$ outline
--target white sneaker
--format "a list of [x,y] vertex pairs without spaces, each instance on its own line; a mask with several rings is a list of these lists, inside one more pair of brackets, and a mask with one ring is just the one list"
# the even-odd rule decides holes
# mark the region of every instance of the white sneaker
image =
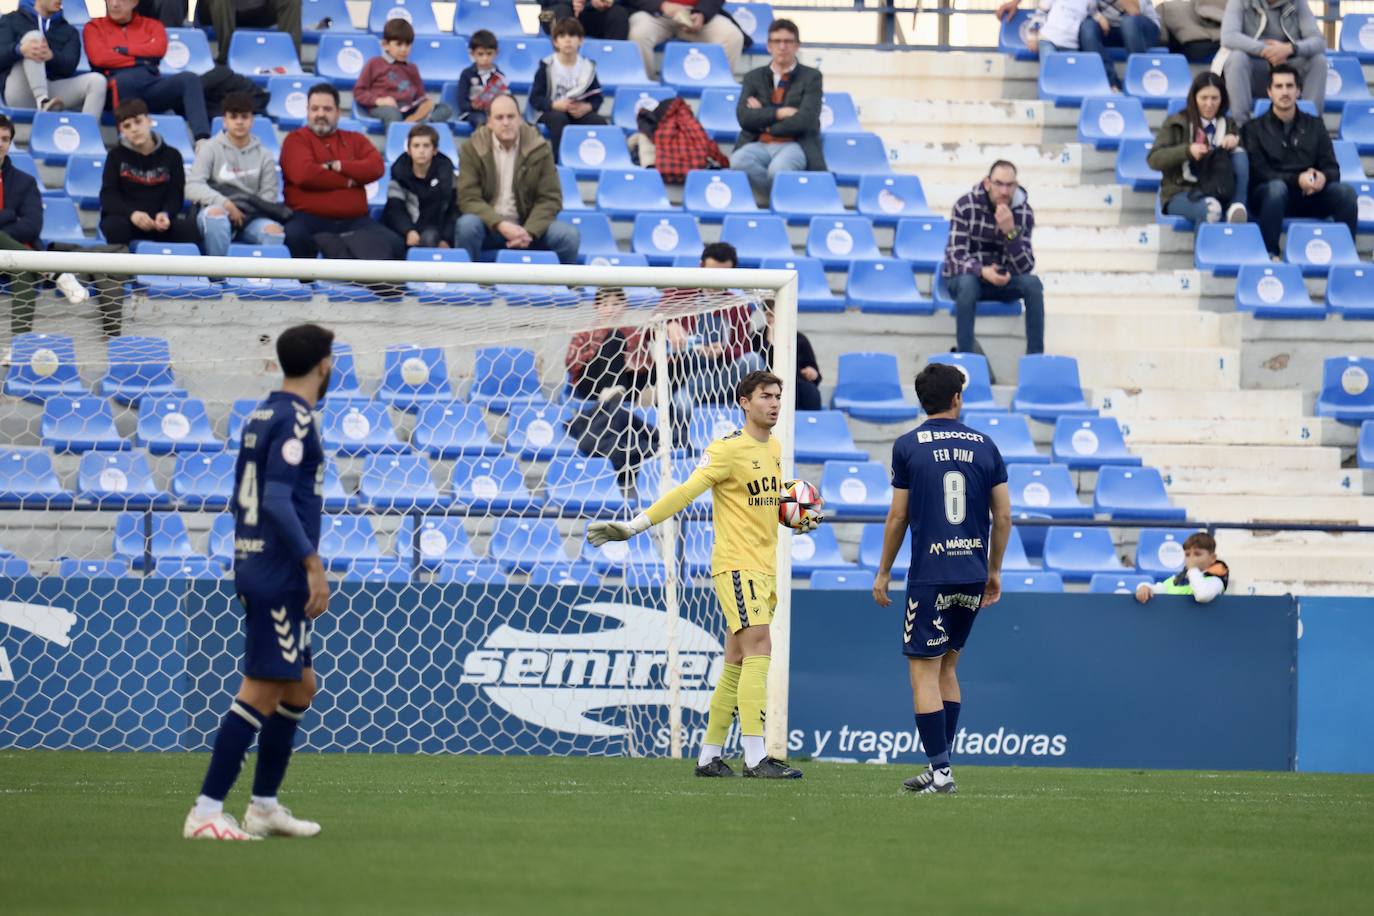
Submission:
[[189,839],[257,841],[262,838],[242,830],[235,819],[226,812],[222,811],[207,817],[198,816],[194,808],[188,813],[183,830],[183,837]]
[[1209,223],[1215,223],[1220,220],[1222,213],[1222,206],[1219,200],[1214,197],[1207,197],[1205,200],[1207,211],[1205,220]]
[[1246,205],[1240,202],[1236,202],[1231,204],[1227,211],[1226,218],[1227,222],[1234,224],[1243,223],[1248,220],[1248,211]]
[[85,301],[89,296],[89,290],[71,273],[62,273],[55,278],[55,286],[67,299],[72,304],[79,304]]
[[320,833],[321,825],[315,822],[295,818],[289,809],[279,804],[268,812],[250,803],[244,815],[244,829],[258,838],[274,835],[293,837],[313,837]]

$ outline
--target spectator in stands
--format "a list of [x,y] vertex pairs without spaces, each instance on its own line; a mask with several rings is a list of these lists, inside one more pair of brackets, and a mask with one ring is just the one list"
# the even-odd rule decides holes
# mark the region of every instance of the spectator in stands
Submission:
[[756,197],[766,207],[774,178],[781,171],[827,171],[821,140],[820,112],[822,107],[823,83],[821,71],[798,63],[799,33],[796,25],[787,18],[772,21],[768,35],[769,64],[751,71],[745,76],[738,96],[737,117],[741,130],[730,160],[731,168],[746,172]]
[[1228,111],[1225,83],[1216,74],[1205,71],[1196,76],[1189,91],[1186,109],[1166,119],[1160,127],[1148,156],[1149,165],[1163,173],[1160,198],[1164,213],[1187,218],[1195,224],[1220,221],[1224,212],[1227,222],[1244,223],[1248,217],[1245,201],[1248,195],[1249,157],[1240,144],[1239,130],[1226,117]]
[[1168,40],[1168,46],[1171,50],[1184,55],[1191,63],[1210,64],[1220,48],[1221,25],[1227,0],[1168,0],[1156,5],[1162,28]]
[[1026,40],[1027,48],[1041,56],[1058,51],[1078,50],[1079,44],[1079,31],[1082,23],[1096,6],[1096,0],[1040,0],[1030,20],[1033,30]]
[[656,81],[655,48],[669,40],[715,44],[723,47],[732,71],[736,68],[740,57],[751,40],[724,8],[724,0],[682,0],[676,3],[669,0],[625,0],[626,4],[634,9],[629,21],[629,38],[640,47],[646,74]]
[[1137,587],[1135,595],[1137,602],[1146,604],[1156,595],[1191,595],[1196,602],[1201,604],[1210,603],[1225,592],[1229,584],[1229,567],[1216,556],[1216,540],[1209,534],[1197,531],[1184,541],[1184,569],[1176,575],[1157,583],[1142,583]]
[[1303,97],[1312,101],[1318,112],[1323,110],[1327,73],[1326,40],[1306,0],[1227,0],[1221,33],[1221,49],[1211,67],[1223,74],[1235,121],[1242,126],[1252,117],[1252,98],[1266,89],[1272,67],[1287,63],[1297,75]]
[[175,28],[185,26],[188,22],[188,0],[137,0],[137,11],[139,15],[160,21],[165,27]]
[[[41,195],[35,178],[15,166],[8,155],[14,136],[14,126],[8,117],[0,115],[0,250],[30,250],[43,248],[40,239],[43,223]],[[38,277],[28,271],[3,275],[8,279],[11,302],[11,327],[14,335],[32,331],[36,299],[35,286]]]
[[210,127],[200,77],[190,71],[164,76],[159,73],[159,63],[167,51],[166,31],[162,23],[135,13],[135,0],[106,0],[106,17],[92,19],[84,26],[83,37],[88,59],[93,69],[102,72],[111,82],[111,104],[117,106],[125,100],[142,99],[152,113],[171,111],[184,117],[197,143],[210,137]]
[[[733,293],[695,290],[702,303],[720,302],[715,310],[668,321],[666,328],[669,351],[670,378],[677,418],[685,423],[690,417],[693,405],[703,403],[733,403],[733,387],[740,377],[739,362],[750,350],[751,329],[748,305],[740,302]],[[738,267],[737,251],[729,243],[717,242],[703,248],[700,266],[707,269],[733,269]],[[672,302],[674,297],[668,296],[665,301]]]
[[382,177],[386,167],[375,145],[362,133],[337,129],[340,115],[338,91],[328,83],[317,83],[308,92],[306,125],[289,133],[283,141],[280,160],[285,181],[285,202],[293,212],[286,225],[286,242],[294,258],[314,258],[319,250],[316,234],[363,234],[383,245],[385,255],[398,259],[405,254],[401,239],[369,218],[366,185]]
[[392,166],[387,201],[382,218],[384,225],[403,239],[406,247],[452,248],[454,240],[454,229],[457,216],[455,168],[451,160],[438,150],[439,135],[433,126],[421,124],[411,128],[407,142],[407,149]]
[[943,270],[951,296],[955,301],[957,351],[982,353],[973,333],[978,300],[1022,301],[1024,305],[1028,355],[1043,352],[1044,307],[1042,281],[1034,274],[1035,260],[1032,245],[1034,218],[1025,190],[1018,185],[1016,166],[1001,159],[993,164],[986,178],[954,203]]
[[105,163],[100,194],[100,231],[110,243],[126,245],[135,240],[201,243],[195,225],[183,212],[185,197],[185,172],[181,153],[169,145],[152,129],[147,104],[139,98],[121,102],[114,114],[120,139],[110,150]]
[[605,99],[596,73],[595,62],[579,54],[586,34],[577,19],[567,18],[554,25],[552,36],[555,52],[541,61],[535,75],[529,98],[529,110],[533,121],[543,123],[548,130],[550,144],[557,159],[563,130],[570,124],[583,125],[603,125],[609,122],[597,112]]
[[200,207],[196,222],[203,237],[205,254],[212,256],[225,256],[232,241],[239,241],[255,245],[282,244],[286,235],[282,222],[289,212],[279,201],[279,186],[276,160],[252,132],[254,116],[252,98],[245,93],[231,92],[224,98],[224,130],[198,150],[186,187],[186,198]]
[[456,247],[465,248],[476,262],[484,251],[504,248],[549,250],[555,252],[563,264],[576,263],[581,236],[575,227],[555,220],[562,207],[562,191],[550,143],[540,135],[538,128],[523,121],[514,97],[505,93],[492,100],[487,124],[475,131],[461,146],[458,182],[458,202],[461,213],[455,228]]
[[414,29],[408,21],[393,17],[385,23],[382,39],[382,54],[369,60],[360,72],[352,93],[353,102],[370,116],[382,120],[384,129],[394,122],[403,120],[413,123],[429,121],[446,122],[453,116],[448,104],[436,104],[428,97],[418,67],[408,60],[414,43]]
[[1340,182],[1340,172],[1331,140],[1322,118],[1302,112],[1296,105],[1302,86],[1295,67],[1283,62],[1274,67],[1269,78],[1270,109],[1262,117],[1251,119],[1242,130],[1242,142],[1249,154],[1251,167],[1250,212],[1259,222],[1266,248],[1275,260],[1280,260],[1280,238],[1285,217],[1338,221],[1347,225],[1352,239],[1356,238],[1358,213],[1357,195],[1353,186]]
[[196,7],[196,23],[214,28],[217,44],[216,64],[227,65],[229,45],[236,27],[276,30],[291,36],[295,46],[297,58],[300,58],[302,38],[302,0],[198,0]]
[[1081,23],[1079,33],[1079,47],[1083,52],[1096,53],[1101,57],[1110,85],[1117,91],[1122,90],[1122,81],[1116,66],[1106,52],[1106,47],[1124,47],[1128,54],[1143,53],[1158,43],[1160,32],[1159,17],[1150,0],[1097,0],[1096,7]]
[[62,0],[21,0],[18,8],[0,18],[0,74],[6,74],[4,101],[10,107],[57,111],[79,107],[85,114],[100,115],[104,108],[107,89],[105,79],[98,73],[75,74],[81,52],[81,40],[75,28],[62,15]]
[[473,63],[460,74],[458,82],[458,120],[468,122],[474,129],[485,124],[490,103],[497,95],[510,91],[503,74],[495,63],[499,48],[496,36],[487,29],[479,29],[469,39],[469,53]]
[[565,362],[574,397],[581,400],[600,400],[619,394],[634,396],[649,385],[653,376],[651,347],[643,328],[615,325],[628,308],[624,291],[618,287],[598,287],[595,298],[597,329],[574,333],[566,353]]
[[[750,372],[770,369],[773,364],[774,330],[775,322],[774,300],[764,300],[762,308],[755,310],[750,316],[750,332],[749,351],[744,354],[737,363],[736,383]],[[795,405],[797,410],[819,410],[824,407],[819,386],[822,379],[813,347],[806,335],[798,331],[796,335],[796,356]]]
[[575,18],[582,24],[589,38],[604,40],[627,40],[631,11],[623,1],[609,0],[539,0],[541,8],[539,19],[543,31],[549,33],[556,24],[566,18]]

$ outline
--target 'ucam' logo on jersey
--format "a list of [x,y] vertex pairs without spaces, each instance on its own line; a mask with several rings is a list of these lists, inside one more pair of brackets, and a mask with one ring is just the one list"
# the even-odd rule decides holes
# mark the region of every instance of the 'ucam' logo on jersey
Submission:
[[[487,698],[508,713],[539,726],[589,737],[615,737],[629,733],[626,727],[587,717],[590,711],[612,707],[668,705],[666,614],[661,611],[623,603],[593,602],[573,606],[573,611],[621,622],[618,628],[582,633],[528,632],[503,624],[491,632],[481,648],[468,653],[463,662],[462,684],[478,685]],[[680,703],[683,707],[704,713],[709,709],[711,691],[723,664],[723,645],[708,632],[688,620],[677,620],[678,658],[681,675]]]
[[[77,621],[76,615],[62,608],[8,601],[0,601],[0,623],[28,632],[64,648],[70,647],[71,642],[69,631]],[[0,646],[0,681],[15,681],[13,671],[7,651]]]

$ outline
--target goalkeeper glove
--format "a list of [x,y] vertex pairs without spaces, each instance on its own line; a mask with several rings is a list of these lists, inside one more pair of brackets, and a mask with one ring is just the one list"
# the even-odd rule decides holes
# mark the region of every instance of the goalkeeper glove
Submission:
[[628,522],[609,521],[601,522],[593,522],[588,525],[586,537],[593,547],[600,547],[611,541],[626,541],[635,535],[648,529],[651,525],[647,515],[642,513]]
[[808,533],[817,529],[824,520],[824,514],[818,510],[813,510],[804,516],[799,527],[795,530],[799,533]]

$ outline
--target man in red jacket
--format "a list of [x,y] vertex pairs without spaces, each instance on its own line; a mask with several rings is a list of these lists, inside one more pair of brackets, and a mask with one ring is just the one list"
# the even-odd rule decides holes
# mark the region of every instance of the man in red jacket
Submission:
[[173,112],[184,117],[196,142],[210,138],[210,128],[200,76],[189,72],[167,75],[160,74],[159,65],[167,50],[168,41],[165,28],[161,22],[136,13],[137,0],[106,0],[106,17],[91,19],[83,28],[83,43],[92,69],[103,73],[112,85],[109,104],[112,109],[124,101],[142,99],[152,113]]
[[286,243],[294,258],[314,258],[319,250],[314,237],[318,233],[344,234],[362,232],[387,244],[390,258],[404,257],[404,241],[397,235],[369,218],[367,184],[379,180],[386,170],[380,153],[363,133],[337,129],[340,114],[338,91],[328,83],[318,83],[309,90],[306,125],[289,133],[283,142],[280,160],[285,181],[285,203],[295,212],[285,225]]

